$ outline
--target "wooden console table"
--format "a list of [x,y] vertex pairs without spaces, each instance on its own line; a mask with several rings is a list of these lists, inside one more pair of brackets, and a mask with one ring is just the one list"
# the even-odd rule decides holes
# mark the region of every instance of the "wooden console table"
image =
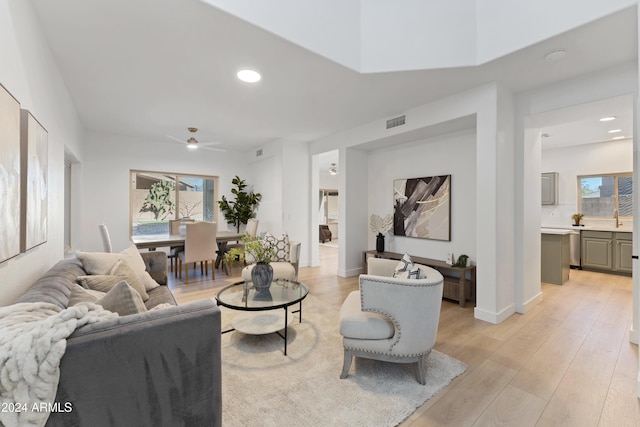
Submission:
[[[476,266],[460,267],[455,267],[450,265],[443,261],[410,255],[413,262],[431,267],[439,271],[444,277],[443,298],[451,299],[459,302],[460,307],[465,307],[466,300],[475,301],[476,295]],[[389,252],[378,252],[374,250],[363,251],[363,262],[362,267],[365,274],[368,270],[367,259],[371,257],[397,260],[401,260],[405,254]],[[458,272],[458,277],[452,276],[450,272]]]

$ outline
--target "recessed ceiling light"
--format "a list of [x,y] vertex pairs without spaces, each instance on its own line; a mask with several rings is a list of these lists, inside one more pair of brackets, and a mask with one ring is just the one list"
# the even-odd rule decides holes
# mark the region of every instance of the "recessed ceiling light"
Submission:
[[612,138],[614,140],[624,139],[626,137],[624,136],[617,136]]
[[607,117],[603,117],[599,120],[602,122],[605,122],[615,120],[616,118],[616,116],[605,116]]
[[622,131],[621,129],[611,129],[613,130],[609,130],[608,133],[618,133]]
[[253,83],[257,82],[261,80],[261,75],[257,71],[249,69],[242,69],[237,72],[237,77],[244,82]]
[[557,49],[545,55],[545,60],[551,62],[559,60],[565,57],[566,55],[566,50],[564,49]]

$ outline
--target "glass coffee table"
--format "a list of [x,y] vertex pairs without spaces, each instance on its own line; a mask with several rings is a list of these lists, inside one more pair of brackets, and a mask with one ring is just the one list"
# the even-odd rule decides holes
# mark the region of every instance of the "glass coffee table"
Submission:
[[[218,305],[234,310],[246,312],[235,317],[232,324],[233,328],[222,332],[224,334],[235,330],[247,334],[258,335],[276,333],[284,339],[284,355],[287,356],[287,332],[288,326],[293,316],[289,316],[288,307],[299,303],[299,308],[291,313],[298,313],[302,322],[302,302],[309,293],[307,286],[300,282],[281,279],[273,280],[270,288],[266,291],[257,292],[251,281],[241,281],[225,287],[219,291],[215,298]],[[279,332],[284,330],[284,335]],[[277,311],[283,309],[282,313]]]

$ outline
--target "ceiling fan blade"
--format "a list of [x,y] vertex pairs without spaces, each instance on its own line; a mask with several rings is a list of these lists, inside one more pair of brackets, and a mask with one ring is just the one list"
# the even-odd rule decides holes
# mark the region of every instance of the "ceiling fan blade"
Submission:
[[219,148],[215,148],[208,146],[203,146],[200,148],[211,151],[223,152],[227,152],[227,150],[225,149]]
[[199,142],[199,144],[205,146],[209,146],[220,145],[221,143],[222,142],[213,141],[209,141],[207,142]]
[[170,135],[165,135],[169,138],[177,142],[184,143],[186,143],[186,140],[184,140],[174,137]]

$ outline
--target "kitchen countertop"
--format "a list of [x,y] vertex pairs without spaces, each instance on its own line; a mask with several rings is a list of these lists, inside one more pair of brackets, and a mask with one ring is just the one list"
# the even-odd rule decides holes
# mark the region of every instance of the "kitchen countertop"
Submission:
[[565,235],[566,235],[570,234],[572,230],[565,229],[551,228],[541,228],[541,234]]
[[624,224],[617,228],[613,225],[593,225],[577,226],[579,227],[569,225],[565,226],[554,225],[542,226],[541,229],[551,230],[555,229],[566,230],[582,231],[586,230],[595,231],[602,231],[625,232],[633,232],[633,226]]

